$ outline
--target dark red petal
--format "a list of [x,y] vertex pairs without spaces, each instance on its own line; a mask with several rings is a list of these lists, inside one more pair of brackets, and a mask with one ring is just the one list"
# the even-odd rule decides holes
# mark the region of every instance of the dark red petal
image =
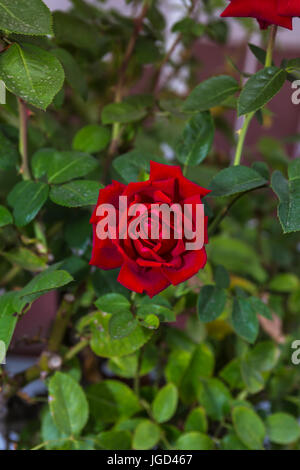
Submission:
[[173,166],[162,164],[152,161],[150,163],[150,180],[155,182],[161,181],[163,190],[163,180],[167,178],[176,178],[178,195],[177,199],[179,200],[187,198],[195,195],[206,196],[210,191],[192,182],[183,176],[180,166]]
[[140,268],[130,263],[125,263],[127,264],[123,264],[118,277],[118,281],[124,286],[129,289],[135,292],[143,294],[141,293],[145,292],[150,298],[156,295],[170,285],[170,283],[162,273],[160,268]]
[[152,181],[152,186],[155,188],[161,189],[167,196],[171,198],[171,200],[174,200],[175,190],[175,178],[168,178],[168,179],[157,181]]
[[180,166],[168,165],[159,163],[154,161],[150,161],[150,180],[153,181],[158,181],[166,179],[175,178],[182,176],[182,171]]
[[300,4],[299,0],[278,0],[278,13],[283,16],[300,16]]
[[162,271],[173,285],[176,285],[180,283],[185,281],[196,274],[201,269],[205,266],[207,259],[206,251],[203,247],[201,250],[198,250],[187,252],[182,256],[182,266],[178,269],[171,268],[167,267],[162,267]]
[[96,231],[96,224],[93,225],[93,243],[92,256],[89,264],[105,270],[113,269],[121,266],[123,262],[123,258],[116,245],[108,238],[104,240],[100,240],[97,236]]
[[97,207],[101,204],[109,203],[110,204],[117,208],[119,207],[119,196],[122,195],[122,194],[126,187],[125,185],[114,180],[113,180],[112,184],[109,185],[102,189],[100,189],[97,203],[90,220],[90,223],[96,223],[99,219],[100,218],[96,216]]
[[283,17],[278,14],[278,0],[232,0],[228,6],[221,15],[223,17],[252,17],[257,19],[260,23],[262,27],[266,27],[266,23],[275,24],[285,27],[285,28],[292,29],[292,19]]
[[[136,195],[140,192],[148,189],[151,185],[150,181],[146,181],[140,182],[135,182],[129,183],[124,191],[123,195],[128,197],[128,206],[131,201],[131,198],[135,199]],[[140,202],[144,202],[142,201],[137,201]]]

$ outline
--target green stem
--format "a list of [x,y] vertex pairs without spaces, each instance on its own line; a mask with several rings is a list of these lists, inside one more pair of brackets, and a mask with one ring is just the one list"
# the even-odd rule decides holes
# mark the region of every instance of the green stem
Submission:
[[48,344],[48,350],[52,352],[57,352],[61,344],[68,326],[70,319],[72,315],[72,308],[73,302],[70,302],[65,299],[63,299],[58,311],[53,325]]
[[83,349],[88,346],[89,342],[89,340],[85,339],[83,340],[82,340],[73,346],[66,354],[64,358],[64,362],[71,360],[74,357]]
[[[19,151],[21,156],[22,162],[20,172],[24,181],[27,181],[31,179],[31,175],[29,167],[28,144],[28,111],[24,102],[18,97],[19,117]],[[36,238],[40,241],[43,246],[43,252],[47,254],[47,244],[45,236],[43,232],[42,226],[36,221],[34,221],[34,227]]]
[[233,198],[227,206],[223,207],[213,220],[210,225],[208,229],[208,235],[211,236],[214,234],[217,228],[222,221],[228,213],[233,205],[242,197],[247,194],[258,189],[267,188],[268,188],[268,185],[265,185],[258,188],[253,188],[244,192],[239,194]]
[[19,111],[19,149],[22,160],[21,172],[24,180],[28,180],[31,179],[28,160],[27,132],[28,128],[28,120],[27,109],[24,102],[20,99],[18,99]]
[[[235,155],[234,162],[234,166],[240,165],[242,155],[246,136],[248,131],[249,126],[256,112],[251,112],[245,116],[244,122],[242,128],[239,132],[239,136]],[[271,25],[270,31],[265,61],[265,67],[270,67],[272,64],[276,35],[278,27],[275,25]]]
[[272,66],[273,58],[273,54],[278,26],[276,25],[272,25],[270,29],[270,33],[268,43],[266,57],[265,63],[265,67],[269,67]]
[[250,123],[255,113],[251,112],[245,116],[244,123],[242,128],[239,132],[239,137],[237,145],[235,157],[234,162],[234,166],[239,165],[240,165],[241,158],[244,146],[245,140]]

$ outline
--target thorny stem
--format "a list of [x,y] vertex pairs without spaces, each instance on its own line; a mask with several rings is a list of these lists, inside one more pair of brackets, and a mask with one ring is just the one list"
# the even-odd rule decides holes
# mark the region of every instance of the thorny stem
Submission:
[[[234,161],[234,166],[240,165],[242,155],[244,146],[245,140],[249,126],[255,114],[253,111],[245,116],[244,123],[242,127],[239,132],[239,136]],[[274,49],[277,31],[278,27],[275,25],[271,25],[267,49],[265,63],[265,67],[270,67],[272,64],[273,53]]]

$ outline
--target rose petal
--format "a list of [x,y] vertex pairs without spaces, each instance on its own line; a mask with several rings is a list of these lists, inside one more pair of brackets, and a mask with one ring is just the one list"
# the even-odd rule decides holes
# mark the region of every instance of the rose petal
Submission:
[[153,268],[149,269],[145,268],[139,268],[130,263],[124,263],[121,269],[118,277],[118,281],[124,286],[129,289],[133,291],[141,294],[144,292],[152,298],[155,294],[156,295],[170,285],[170,283],[166,277],[162,273],[160,268]]
[[89,264],[105,270],[117,268],[121,266],[123,262],[123,257],[115,244],[108,238],[104,240],[100,240],[97,236],[96,231],[96,226],[94,223],[93,228],[93,243],[92,256]]
[[182,256],[183,261],[182,266],[178,269],[171,268],[163,266],[162,271],[173,285],[176,285],[187,280],[188,279],[198,273],[198,271],[204,267],[207,261],[207,257],[205,249],[204,249],[187,252]]

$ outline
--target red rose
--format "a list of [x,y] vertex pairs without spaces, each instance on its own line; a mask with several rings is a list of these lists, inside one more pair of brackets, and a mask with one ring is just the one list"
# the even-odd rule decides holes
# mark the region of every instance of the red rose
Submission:
[[221,16],[226,17],[251,17],[256,18],[259,23],[261,28],[264,29],[273,24],[281,26],[292,30],[292,17],[298,15],[300,7],[292,9],[295,11],[298,10],[298,13],[287,13],[293,10],[288,7],[289,4],[295,7],[296,2],[299,6],[300,0],[287,1],[285,0],[232,0]]
[[[97,205],[91,218],[94,236],[92,256],[90,264],[106,270],[121,267],[118,281],[130,290],[140,293],[144,292],[151,297],[157,294],[171,284],[176,285],[188,279],[205,266],[207,258],[204,244],[198,249],[187,248],[187,243],[193,242],[196,238],[187,237],[184,229],[181,236],[175,233],[178,220],[172,211],[168,227],[163,227],[164,221],[160,215],[156,219],[158,232],[156,237],[152,237],[153,233],[149,229],[150,223],[149,215],[154,203],[160,207],[163,203],[169,207],[174,204],[185,215],[185,208],[191,207],[190,218],[191,230],[198,234],[200,229],[202,238],[207,244],[207,217],[203,216],[203,226],[196,225],[196,212],[199,207],[203,208],[201,200],[209,191],[188,180],[183,175],[180,166],[172,166],[151,162],[150,167],[150,177],[148,181],[133,183],[127,185],[114,181],[105,188],[100,190]],[[148,238],[140,238],[134,239],[130,236],[122,238],[121,234],[132,232],[132,228],[137,220],[137,215],[128,216],[137,203],[148,210],[143,214],[139,212],[140,222],[137,226],[140,232],[149,230],[150,234]],[[116,230],[104,220],[108,213],[103,211],[103,204],[110,204],[116,213]],[[98,227],[106,225],[106,231],[111,235],[115,232],[113,237],[103,239],[99,238]],[[123,210],[120,205],[120,196],[126,196],[128,212]],[[169,238],[164,237],[164,230],[169,231]]]
[[279,14],[283,16],[292,16],[292,17],[296,16],[300,16],[300,0],[279,0],[279,5],[278,10],[279,8]]

